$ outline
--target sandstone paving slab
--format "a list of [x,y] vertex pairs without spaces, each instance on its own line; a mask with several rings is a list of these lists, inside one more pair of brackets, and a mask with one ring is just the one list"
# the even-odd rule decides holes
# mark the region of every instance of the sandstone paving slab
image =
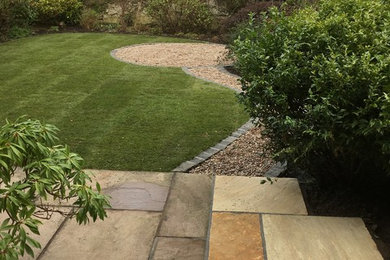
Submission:
[[263,177],[220,176],[216,176],[213,206],[213,211],[249,212],[271,213],[286,214],[294,214],[307,215],[307,210],[297,180],[292,178],[280,178],[272,184],[268,182],[264,184],[260,183],[267,179]]
[[[147,172],[134,172],[122,171],[100,170],[87,170],[93,174],[92,179],[92,187],[95,187],[95,183],[99,182],[103,193],[111,197],[110,202],[113,209],[139,210],[162,211],[167,198],[167,197],[173,173]],[[38,201],[37,204],[50,205],[70,206],[75,202],[75,198],[67,201],[53,200],[49,200],[45,201]]]
[[260,260],[265,259],[264,257],[260,227],[260,216],[257,214],[222,213],[214,213],[212,215],[212,221],[209,242],[209,260]]
[[126,259],[143,260],[148,259],[149,254],[161,215],[161,213],[154,212],[130,211],[108,210],[108,218],[103,221],[99,220],[94,223],[90,223],[86,225],[79,225],[73,220],[68,220],[49,246],[40,259],[50,260],[54,259],[59,260],[67,260],[71,259],[84,260],[107,260],[111,259],[115,260]]
[[[38,226],[39,231],[40,235],[35,234],[31,232],[27,227],[26,230],[30,237],[39,242],[42,248],[32,248],[34,252],[34,257],[29,256],[26,252],[23,257],[18,258],[21,260],[27,260],[36,259],[53,236],[57,230],[65,220],[65,216],[59,213],[53,213],[50,219],[41,219],[37,218],[43,223]],[[0,224],[9,216],[5,213],[0,213]],[[60,210],[65,213],[69,213],[70,209],[64,208],[56,208],[56,210]]]
[[370,260],[383,259],[365,226],[363,221],[359,218],[322,217],[312,216],[267,215],[262,215],[267,254],[268,260],[313,259],[319,260],[338,259]]
[[192,237],[205,238],[207,234],[212,195],[212,180],[210,176],[202,175],[196,175],[184,173],[177,173],[175,177],[169,198],[166,207],[164,217],[159,234],[161,236]]
[[152,259],[157,260],[185,259],[186,260],[203,260],[204,256],[205,246],[205,240],[185,238],[176,238],[158,237],[156,246],[154,254]]

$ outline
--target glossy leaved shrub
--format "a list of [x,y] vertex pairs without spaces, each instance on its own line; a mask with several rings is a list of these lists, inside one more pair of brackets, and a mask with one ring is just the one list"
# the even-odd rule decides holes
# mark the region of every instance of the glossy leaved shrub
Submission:
[[390,2],[386,0],[324,0],[303,8],[287,12],[274,8],[257,19],[253,18],[239,32],[238,37],[230,47],[235,59],[236,65],[242,76],[243,91],[241,98],[251,116],[257,118],[266,128],[265,134],[271,138],[270,148],[279,159],[285,159],[292,165],[302,166],[322,180],[355,179],[390,175]]
[[[36,120],[23,120],[19,119],[15,122],[8,122],[0,128],[0,259],[16,259],[26,254],[34,256],[34,249],[42,246],[30,235],[34,234],[39,235],[40,219],[49,219],[54,212],[75,216],[77,223],[87,223],[90,217],[93,221],[106,218],[105,208],[109,206],[108,198],[101,193],[101,189],[99,183],[93,184],[97,188],[92,188],[91,178],[89,173],[82,170],[83,159],[78,155],[71,152],[67,146],[57,145],[56,133],[58,129],[54,125],[42,124]],[[65,200],[73,199],[74,210],[70,212],[48,206],[47,200],[57,200]]]

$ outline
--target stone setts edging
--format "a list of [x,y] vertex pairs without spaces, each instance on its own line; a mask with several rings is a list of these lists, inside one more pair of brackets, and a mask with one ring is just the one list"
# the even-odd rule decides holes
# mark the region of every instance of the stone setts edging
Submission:
[[[251,119],[228,137],[212,147],[202,152],[190,160],[183,162],[179,166],[172,170],[172,172],[187,172],[191,169],[197,166],[205,161],[215,154],[225,149],[229,145],[242,135],[255,126],[252,119]],[[212,68],[230,77],[238,77],[228,71],[221,65],[208,65],[204,66],[197,66],[193,67],[183,66],[181,67],[184,73],[207,82],[213,83],[230,89],[240,94],[242,90],[236,88],[209,78],[197,75],[191,71],[191,69],[202,68]],[[143,44],[138,44],[127,46],[112,50],[110,54],[113,58],[119,61],[134,65],[143,66],[162,67],[158,65],[147,65],[140,63],[133,62],[125,60],[117,56],[117,52],[122,49],[129,48],[146,45],[161,44],[159,43],[141,43]],[[264,177],[278,177],[281,173],[285,171],[287,167],[287,163],[282,163],[278,162],[273,166],[265,173]]]
[[192,159],[184,162],[174,169],[171,171],[176,172],[187,172],[201,163],[208,159],[213,155],[223,150],[229,145],[242,135],[246,133],[249,130],[254,127],[254,124],[250,120],[233,133],[228,137],[224,139],[216,145],[201,153]]

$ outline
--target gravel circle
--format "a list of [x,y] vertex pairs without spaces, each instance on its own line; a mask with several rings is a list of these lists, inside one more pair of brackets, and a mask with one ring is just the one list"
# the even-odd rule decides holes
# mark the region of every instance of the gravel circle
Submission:
[[226,59],[227,51],[226,46],[221,44],[197,43],[156,43],[154,44],[147,44],[133,45],[117,49],[112,52],[114,57],[122,61],[140,65],[153,66],[176,67],[190,67],[207,66],[228,65],[232,63]]
[[188,68],[188,71],[193,75],[197,77],[205,79],[219,84],[222,85],[228,86],[237,90],[241,91],[241,85],[239,81],[239,77],[235,75],[226,73],[221,71],[219,68],[215,67],[195,67],[193,68]]

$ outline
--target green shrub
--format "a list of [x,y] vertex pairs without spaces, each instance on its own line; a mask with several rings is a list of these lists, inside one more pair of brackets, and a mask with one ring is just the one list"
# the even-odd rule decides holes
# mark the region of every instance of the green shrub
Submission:
[[335,175],[341,179],[376,178],[390,173],[390,3],[386,0],[324,0],[315,5],[294,11],[289,15],[274,8],[269,13],[262,16],[259,23],[252,18],[245,28],[240,31],[240,36],[231,47],[236,60],[236,65],[242,76],[243,91],[241,98],[253,118],[258,118],[266,129],[265,134],[272,139],[270,148],[279,159],[287,159],[290,164],[300,165],[316,173],[318,178],[325,180]]
[[242,8],[249,4],[252,4],[256,1],[252,0],[216,0],[216,2],[219,8],[223,10],[222,11],[227,13],[227,14],[231,15],[235,13]]
[[170,33],[180,33],[178,32],[186,33],[190,32],[199,33],[205,33],[209,29],[213,19],[213,16],[207,3],[202,2],[199,0],[150,0],[147,7],[147,12],[155,21],[162,30],[163,32]]
[[5,40],[9,38],[16,38],[30,34],[30,26],[36,19],[36,13],[34,9],[31,4],[33,0],[0,0],[0,41]]
[[80,23],[81,27],[87,30],[94,30],[96,29],[99,22],[100,18],[99,14],[94,10],[92,9],[84,9],[81,15],[80,19]]
[[221,32],[223,33],[227,33],[241,24],[245,22],[246,23],[249,19],[249,14],[253,13],[254,14],[256,15],[267,11],[270,7],[275,6],[280,6],[281,2],[279,1],[260,1],[262,2],[250,3],[248,4],[244,7],[240,9],[235,13],[233,15],[229,16],[225,19],[224,20],[221,25]]
[[63,23],[71,25],[75,25],[79,23],[80,18],[82,11],[83,5],[80,0],[35,0],[34,6],[37,11],[38,15],[38,22],[42,24],[53,25],[57,25]]
[[[55,144],[57,140],[56,134],[57,128],[51,125],[42,125],[39,121],[29,120],[18,120],[13,123],[8,122],[0,130],[0,213],[5,215],[6,219],[2,218],[0,225],[0,259],[18,259],[18,255],[28,254],[33,256],[33,248],[40,248],[40,244],[30,237],[30,233],[39,234],[38,227],[41,223],[38,218],[49,218],[54,209],[49,206],[45,206],[37,201],[52,199],[68,200],[75,197],[74,210],[69,216],[75,215],[79,224],[86,223],[90,216],[94,221],[98,218],[103,219],[107,216],[104,207],[110,206],[106,197],[100,193],[100,187],[97,183],[95,192],[90,185],[91,180],[89,174],[81,169],[83,159],[78,155],[70,152],[68,147]],[[23,175],[17,174],[18,169],[22,170]]]

